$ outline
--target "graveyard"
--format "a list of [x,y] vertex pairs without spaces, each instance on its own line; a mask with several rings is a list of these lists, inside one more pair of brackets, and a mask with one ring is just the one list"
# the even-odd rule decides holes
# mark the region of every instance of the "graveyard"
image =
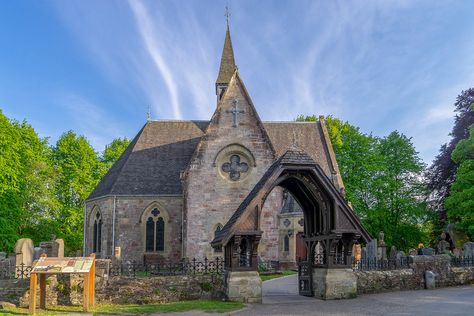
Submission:
[[472,38],[474,5],[468,2],[444,3],[373,3],[308,1],[265,4],[248,1],[224,5],[203,1],[178,4],[172,1],[51,1],[43,4],[21,1],[0,3],[0,36],[11,49],[0,50],[0,309],[0,315],[133,315],[219,315],[336,315],[433,315],[470,314],[474,309],[474,91]]

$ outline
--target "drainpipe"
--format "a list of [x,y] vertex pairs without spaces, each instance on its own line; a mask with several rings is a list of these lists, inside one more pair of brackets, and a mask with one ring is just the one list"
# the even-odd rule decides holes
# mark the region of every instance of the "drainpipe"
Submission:
[[111,257],[113,257],[115,253],[115,230],[116,212],[116,195],[114,195],[113,204],[113,210],[112,227],[112,244]]
[[84,202],[84,215],[83,232],[83,256],[86,256],[86,243],[87,237],[86,239],[87,231],[87,216],[86,209],[86,205]]

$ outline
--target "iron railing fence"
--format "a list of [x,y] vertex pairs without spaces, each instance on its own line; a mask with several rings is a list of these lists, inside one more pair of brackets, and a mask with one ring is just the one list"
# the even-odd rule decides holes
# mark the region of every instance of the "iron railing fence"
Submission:
[[405,269],[409,268],[410,260],[410,256],[405,256],[395,259],[385,259],[385,260],[374,258],[372,259],[366,258],[356,261],[354,257],[352,257],[352,268],[357,271],[377,271],[392,270]]
[[9,264],[3,265],[0,268],[0,280],[3,279],[29,279],[30,277],[30,273],[32,269],[32,266],[29,266],[22,263],[18,266],[13,265]]
[[210,260],[206,258],[202,261],[200,261],[195,258],[188,260],[184,259],[178,262],[166,262],[149,264],[140,263],[133,261],[116,264],[112,264],[110,268],[110,275],[115,276],[145,277],[150,276],[161,276],[184,275],[215,274],[222,274],[224,270],[224,260],[218,257]]
[[[117,263],[110,263],[106,269],[109,275],[114,276],[144,277],[159,276],[184,275],[217,274],[223,274],[224,270],[224,260],[218,257],[214,259],[205,259],[201,261],[196,259],[186,260],[184,259],[177,262],[166,262],[150,264],[139,263],[134,261]],[[18,266],[7,264],[0,266],[0,280],[11,279],[29,279],[32,266],[28,266],[24,264]]]
[[451,266],[458,267],[474,267],[474,256],[464,256],[462,257],[452,257],[451,260]]

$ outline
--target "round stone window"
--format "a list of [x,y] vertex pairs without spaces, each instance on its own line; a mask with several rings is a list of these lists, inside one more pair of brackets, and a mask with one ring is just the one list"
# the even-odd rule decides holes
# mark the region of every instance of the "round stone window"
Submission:
[[216,157],[214,164],[216,168],[219,175],[225,179],[229,181],[235,182],[240,181],[244,179],[252,172],[254,165],[254,160],[252,154],[244,147],[237,144],[232,145],[228,146],[221,150]]

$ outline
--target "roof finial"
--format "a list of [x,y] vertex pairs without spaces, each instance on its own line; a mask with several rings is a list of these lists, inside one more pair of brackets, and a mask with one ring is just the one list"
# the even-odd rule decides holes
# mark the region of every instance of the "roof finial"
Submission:
[[229,20],[231,15],[230,12],[228,4],[227,4],[225,8],[226,10],[225,14],[224,16],[226,17],[227,27],[229,27]]
[[148,105],[147,117],[147,121],[150,121],[151,119],[151,107],[152,106]]

